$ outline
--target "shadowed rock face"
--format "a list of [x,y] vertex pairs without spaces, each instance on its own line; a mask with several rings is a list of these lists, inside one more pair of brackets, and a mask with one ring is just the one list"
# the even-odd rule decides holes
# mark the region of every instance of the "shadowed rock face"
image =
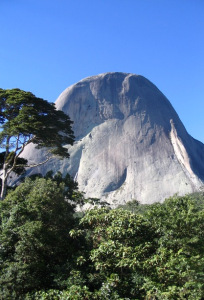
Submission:
[[[60,95],[56,102],[57,108],[67,113],[74,122],[73,128],[76,138],[75,144],[69,148],[70,160],[61,160],[54,159],[45,165],[30,171],[30,173],[39,172],[45,173],[51,169],[65,173],[69,172],[78,181],[80,190],[84,191],[87,196],[102,198],[113,205],[122,204],[132,199],[136,199],[144,203],[152,203],[156,201],[162,201],[166,198],[176,193],[181,195],[199,190],[203,186],[204,180],[204,145],[191,137],[186,131],[178,116],[168,100],[151,82],[141,76],[123,73],[107,73],[87,78],[68,88]],[[30,160],[37,161],[43,160],[44,151],[37,150],[31,146],[25,150],[24,157]]]

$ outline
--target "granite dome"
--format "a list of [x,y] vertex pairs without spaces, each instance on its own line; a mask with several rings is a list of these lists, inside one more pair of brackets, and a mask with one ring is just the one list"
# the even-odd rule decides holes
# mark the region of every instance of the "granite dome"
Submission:
[[[30,173],[39,172],[45,173],[51,169],[65,173],[69,172],[78,182],[80,190],[84,191],[87,196],[100,198],[107,201],[113,205],[122,204],[132,199],[137,199],[143,203],[152,203],[156,201],[162,201],[166,198],[176,193],[181,195],[199,190],[203,187],[204,179],[204,145],[190,136],[183,125],[174,109],[168,100],[155,85],[145,78],[139,75],[125,73],[113,72],[86,78],[67,88],[59,97],[56,102],[57,108],[67,113],[74,122],[73,127],[76,139],[74,145],[69,148],[70,160],[61,160],[53,159],[45,165],[29,171]],[[44,151],[35,149],[31,146],[25,150],[24,156],[31,161],[43,161]]]

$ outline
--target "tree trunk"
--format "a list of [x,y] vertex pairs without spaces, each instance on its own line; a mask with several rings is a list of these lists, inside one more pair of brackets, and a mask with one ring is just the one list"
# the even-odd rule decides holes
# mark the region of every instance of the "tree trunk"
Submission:
[[7,177],[8,179],[7,169],[5,165],[3,167],[3,174],[1,180],[2,178],[2,182],[1,191],[0,200],[3,200],[5,198],[7,189]]
[[7,185],[8,171],[8,165],[7,158],[9,154],[9,150],[10,136],[7,136],[6,141],[6,149],[4,159],[3,167],[3,171],[2,178],[1,176],[2,182],[1,191],[0,200],[3,200],[5,198],[7,189]]

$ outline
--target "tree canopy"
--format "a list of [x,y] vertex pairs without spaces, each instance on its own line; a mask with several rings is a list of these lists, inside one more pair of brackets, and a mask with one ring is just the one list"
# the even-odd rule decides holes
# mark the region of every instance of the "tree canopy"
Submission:
[[55,177],[49,176],[45,178],[28,179],[13,191],[9,192],[4,201],[0,202],[0,290],[2,299],[74,299],[159,299],[179,299],[200,300],[204,298],[204,235],[204,195],[168,198],[163,204],[146,205],[140,210],[140,204],[133,202],[134,212],[121,209],[111,209],[106,207],[89,209],[79,219],[74,211],[74,207],[67,199],[66,189],[69,188],[69,192],[76,190],[66,177],[62,180],[60,173]]
[[53,155],[57,155],[60,157],[69,157],[67,149],[64,145],[73,144],[74,138],[72,128],[71,129],[72,122],[69,117],[61,111],[55,109],[55,105],[41,98],[36,97],[32,93],[23,91],[19,89],[14,89],[6,90],[0,89],[0,147],[4,153],[2,173],[2,185],[1,198],[5,197],[7,182],[8,177],[10,173],[23,166],[18,164],[19,158],[22,154],[26,146],[31,143],[36,144],[37,148],[47,147],[48,160]]
[[86,237],[86,246],[79,248],[76,258],[76,269],[78,273],[78,279],[73,282],[81,293],[85,293],[84,288],[88,286],[89,290],[92,294],[91,299],[193,299],[204,299],[204,255],[204,212],[203,207],[204,199],[203,195],[198,202],[198,196],[188,196],[176,197],[166,199],[163,204],[158,203],[151,205],[146,205],[140,210],[138,203],[133,203],[135,212],[126,211],[119,209],[111,210],[106,208],[89,210],[81,220],[78,230],[72,230],[71,235],[77,239],[81,236]]
[[64,184],[50,179],[38,178],[34,180],[27,178],[26,181],[19,186],[13,191],[9,193],[5,199],[0,204],[1,208],[0,245],[0,260],[1,264],[0,269],[0,289],[4,299],[19,299],[25,293],[41,288],[51,288],[59,286],[58,280],[60,279],[62,285],[70,271],[71,259],[74,244],[69,234],[70,229],[74,226],[75,220],[73,217],[73,207],[69,202],[64,200]]

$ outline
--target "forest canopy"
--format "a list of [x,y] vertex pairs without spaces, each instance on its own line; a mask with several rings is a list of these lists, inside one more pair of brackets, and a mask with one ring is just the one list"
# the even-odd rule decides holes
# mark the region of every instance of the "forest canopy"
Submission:
[[118,209],[111,209],[107,207],[95,207],[80,214],[75,212],[75,204],[83,202],[83,194],[79,193],[78,197],[73,197],[71,203],[65,191],[70,190],[76,196],[77,190],[70,179],[66,183],[51,176],[45,178],[38,178],[28,179],[13,191],[9,192],[4,201],[1,202],[1,216],[0,239],[1,244],[0,257],[1,264],[0,275],[0,293],[4,299],[55,299],[203,299],[204,295],[204,197],[203,193],[166,199],[163,204],[141,205],[136,201]]

